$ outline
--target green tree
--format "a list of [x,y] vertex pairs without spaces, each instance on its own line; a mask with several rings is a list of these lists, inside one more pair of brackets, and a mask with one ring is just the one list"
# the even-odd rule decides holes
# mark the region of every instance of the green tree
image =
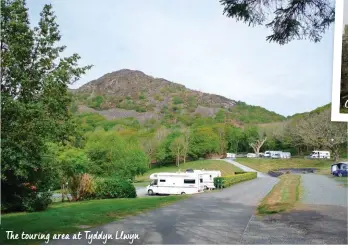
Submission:
[[[90,162],[86,154],[82,149],[74,148],[68,148],[61,153],[58,157],[58,164],[61,168],[61,172],[63,185],[66,184],[63,182],[68,182],[68,186],[71,194],[74,200],[78,200],[80,197],[79,193],[79,189],[81,181],[83,174],[89,172]],[[63,191],[62,193],[62,201],[64,200]],[[64,189],[62,185],[62,192]]]
[[193,129],[190,138],[190,146],[189,155],[195,158],[203,157],[211,153],[218,153],[220,148],[219,139],[218,135],[215,133],[211,127],[200,127]]
[[174,130],[165,137],[162,141],[158,148],[158,150],[156,154],[156,161],[164,163],[173,162],[173,157],[171,146],[172,145],[174,140],[179,137],[181,136],[181,132],[176,130]]
[[79,56],[75,54],[69,57],[61,57],[61,53],[65,50],[65,46],[56,46],[61,38],[55,16],[51,5],[45,5],[40,15],[41,17],[37,27],[31,29],[28,17],[28,12],[24,0],[1,0],[1,113],[1,123],[2,129],[1,138],[2,158],[1,156],[2,203],[6,210],[24,210],[23,200],[30,195],[34,199],[39,199],[38,195],[33,195],[22,184],[29,183],[35,186],[43,192],[47,191],[48,186],[43,186],[44,180],[52,174],[44,159],[47,149],[47,142],[51,141],[66,144],[74,134],[74,126],[69,109],[71,99],[68,93],[68,85],[79,79],[90,67],[78,67]]
[[133,179],[137,175],[143,174],[148,168],[148,158],[144,152],[135,141],[130,141],[129,138],[124,138],[112,131],[106,132],[101,130],[90,133],[87,138],[86,151],[92,163],[91,172],[99,175],[110,176],[116,176],[129,179]]
[[227,145],[226,127],[225,124],[216,124],[213,129],[216,134],[217,134],[219,142],[219,154],[221,154],[221,155],[226,153]]
[[318,42],[321,40],[323,34],[335,20],[335,10],[334,1],[328,0],[266,0],[262,1],[248,0],[220,0],[220,2],[224,7],[223,14],[230,18],[234,18],[238,21],[242,21],[249,24],[249,26],[262,25],[272,30],[271,35],[267,36],[267,41],[278,43],[282,45],[287,43],[295,39],[310,39],[311,41]]
[[182,136],[175,138],[170,145],[170,150],[172,157],[176,158],[175,159],[176,165],[178,168],[180,164],[180,159],[182,158],[185,145],[185,138]]
[[331,150],[335,161],[338,161],[339,157],[340,149],[342,146],[347,144],[347,123],[341,122],[331,122],[330,110],[328,109],[320,113],[308,115],[303,119],[299,120],[296,125],[295,133],[300,137],[305,145],[318,149]]
[[230,152],[238,153],[240,148],[240,145],[244,138],[244,134],[242,130],[242,129],[235,127],[228,127],[227,130],[226,141],[227,139],[227,147]]

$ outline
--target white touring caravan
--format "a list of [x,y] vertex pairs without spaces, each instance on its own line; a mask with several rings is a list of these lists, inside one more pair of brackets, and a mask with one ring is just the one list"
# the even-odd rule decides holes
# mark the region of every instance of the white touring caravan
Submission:
[[228,158],[233,158],[231,159],[236,158],[236,154],[232,153],[227,153],[226,156]]
[[280,158],[280,154],[283,152],[279,151],[265,151],[264,156],[264,157],[269,158]]
[[312,151],[312,152],[309,157],[313,159],[330,159],[330,152],[328,151]]
[[191,194],[203,192],[204,188],[203,181],[203,175],[199,173],[192,173],[155,173],[150,175],[150,179],[152,180],[151,184],[147,186],[147,192],[149,195],[160,194]]
[[286,158],[284,159],[291,158],[291,153],[289,152],[281,152],[280,157],[281,158]]
[[204,189],[213,189],[217,188],[214,186],[214,178],[217,177],[221,177],[221,171],[209,170],[194,170],[194,173],[201,174],[202,176],[203,182],[202,182]]
[[280,159],[291,158],[291,154],[290,152],[274,151],[267,151],[264,153],[264,157],[275,159]]

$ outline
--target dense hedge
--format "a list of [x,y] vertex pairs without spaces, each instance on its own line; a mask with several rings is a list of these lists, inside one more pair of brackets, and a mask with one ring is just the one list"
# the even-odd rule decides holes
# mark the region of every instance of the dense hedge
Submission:
[[248,172],[242,171],[233,172],[236,174],[243,174]]
[[98,180],[96,184],[95,193],[95,198],[98,199],[119,198],[135,198],[136,196],[136,190],[134,186],[131,182],[125,180],[117,179],[113,179],[109,178],[111,179],[106,179]]
[[233,176],[217,177],[214,178],[214,186],[217,188],[224,188],[228,187],[232,185],[240,182],[249,180],[254,179],[257,177],[257,173],[255,172],[246,172],[246,173],[234,175]]

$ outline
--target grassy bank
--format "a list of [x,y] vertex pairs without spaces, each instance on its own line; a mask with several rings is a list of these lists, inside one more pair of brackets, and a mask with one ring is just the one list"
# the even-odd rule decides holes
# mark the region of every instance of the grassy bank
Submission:
[[93,227],[117,220],[126,216],[136,214],[148,210],[164,206],[186,198],[188,196],[168,196],[166,197],[142,198],[130,199],[113,199],[86,201],[82,202],[62,203],[53,205],[45,211],[32,213],[19,213],[5,214],[1,216],[0,244],[36,244],[41,242],[36,241],[20,240],[6,240],[6,231],[10,230],[20,234],[24,231],[26,233],[50,233],[51,235],[55,233],[71,233],[85,230],[85,228]]
[[271,170],[276,170],[284,168],[314,168],[319,169],[319,171],[323,173],[330,172],[330,168],[333,163],[333,160],[327,160],[319,159],[321,160],[309,159],[298,159],[294,158],[290,159],[266,159],[262,158],[258,159],[246,158],[237,159],[237,162],[254,169],[266,173]]
[[294,207],[295,203],[299,200],[300,179],[300,175],[286,174],[281,176],[278,184],[274,186],[268,195],[264,198],[260,204],[257,209],[259,214],[270,214],[282,212],[290,209]]
[[143,186],[150,182],[149,177],[152,173],[161,172],[175,172],[179,171],[179,170],[183,172],[187,169],[189,168],[197,170],[205,169],[206,170],[220,170],[222,174],[222,176],[227,176],[232,174],[235,172],[242,171],[242,170],[227,162],[219,160],[201,160],[197,161],[194,161],[183,164],[180,164],[179,168],[175,166],[162,167],[158,167],[151,169],[141,176],[137,176],[135,180],[135,185],[141,186],[143,182]]

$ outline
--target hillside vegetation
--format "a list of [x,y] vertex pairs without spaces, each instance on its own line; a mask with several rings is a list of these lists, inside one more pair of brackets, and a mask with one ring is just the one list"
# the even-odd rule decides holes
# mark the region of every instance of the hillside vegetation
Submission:
[[156,78],[147,75],[140,71],[125,69],[107,74],[96,80],[89,82],[78,89],[71,92],[75,98],[76,104],[76,110],[93,112],[97,112],[109,119],[132,117],[142,122],[147,120],[156,119],[160,119],[163,123],[191,125],[194,119],[201,117],[214,117],[223,111],[226,115],[226,120],[232,123],[246,124],[255,123],[264,123],[284,120],[283,116],[267,110],[261,107],[249,105],[243,102],[236,101],[217,95],[204,93],[199,91],[188,89],[183,85],[171,82],[161,78]]

